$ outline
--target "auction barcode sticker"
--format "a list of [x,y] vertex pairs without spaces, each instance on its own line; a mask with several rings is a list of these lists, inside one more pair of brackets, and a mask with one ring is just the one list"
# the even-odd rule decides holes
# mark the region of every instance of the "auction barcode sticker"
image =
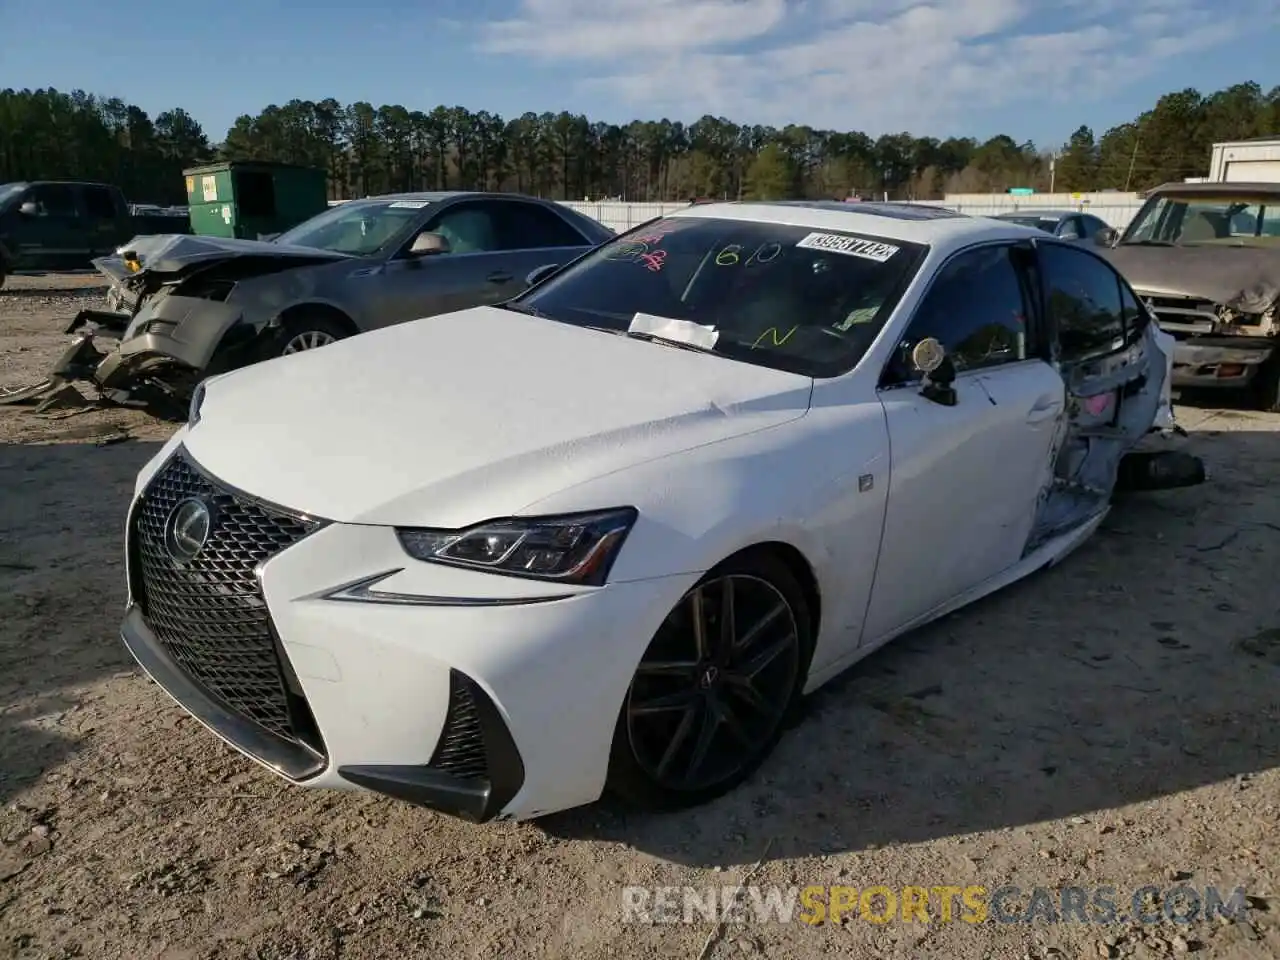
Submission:
[[796,244],[796,248],[818,249],[880,262],[886,262],[899,251],[899,247],[882,242],[850,236],[815,232],[808,235]]

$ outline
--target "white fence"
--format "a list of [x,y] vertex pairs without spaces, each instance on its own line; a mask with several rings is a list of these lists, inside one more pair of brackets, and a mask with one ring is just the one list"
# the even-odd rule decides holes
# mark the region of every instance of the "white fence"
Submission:
[[[988,216],[1021,210],[1070,209],[1086,211],[1118,229],[1123,229],[1140,208],[1142,201],[1134,193],[1096,193],[1092,194],[1044,194],[1025,196],[1002,194],[953,194],[940,201],[919,201],[923,205],[943,206],[971,216]],[[671,213],[686,207],[684,202],[667,203],[611,201],[594,202],[562,201],[564,205],[593,218],[617,232],[622,232],[653,218]],[[330,201],[331,206],[346,201]]]
[[[921,205],[942,206],[972,216],[989,216],[1021,210],[1070,209],[1086,211],[1118,229],[1123,229],[1143,203],[1132,193],[1100,193],[1096,194],[1048,194],[1021,196],[1002,194],[985,195],[979,194],[949,195],[942,201],[920,201]],[[593,218],[619,233],[652,218],[683,209],[687,203],[574,202],[565,200],[564,205]]]
[[1118,229],[1123,229],[1141,207],[1143,201],[1137,193],[1114,192],[1036,194],[1023,196],[1006,194],[948,194],[943,201],[924,201],[932,205],[944,206],[972,216],[990,216],[1022,210],[1060,210],[1071,209],[1090,213]]
[[617,201],[589,202],[561,201],[564,205],[594,219],[619,233],[638,225],[648,220],[686,208],[688,202],[660,203],[633,203]]
[[972,216],[992,216],[1003,213],[1015,212],[1019,210],[1072,209],[1088,213],[1097,217],[1118,230],[1123,230],[1141,207],[1141,202],[1084,204],[1061,204],[1051,205],[1043,203],[1000,204],[950,203],[943,202],[939,204]]

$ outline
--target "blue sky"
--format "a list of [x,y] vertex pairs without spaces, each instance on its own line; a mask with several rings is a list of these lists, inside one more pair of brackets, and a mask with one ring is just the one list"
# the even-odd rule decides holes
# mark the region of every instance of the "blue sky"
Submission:
[[203,6],[136,0],[124,5],[82,0],[34,3],[0,0],[0,88],[54,86],[123,97],[154,114],[173,105],[187,107],[216,142],[237,115],[294,98],[391,103],[426,109],[442,103],[510,115],[566,109],[610,122],[662,117],[690,121],[707,112],[744,122],[782,125],[791,122],[844,130],[987,137],[1000,132],[1051,147],[1083,123],[1101,132],[1149,107],[1160,93],[1189,86],[1208,91],[1251,79],[1268,88],[1280,83],[1280,4],[1273,0],[637,0],[367,0],[362,8],[329,0],[214,0]]

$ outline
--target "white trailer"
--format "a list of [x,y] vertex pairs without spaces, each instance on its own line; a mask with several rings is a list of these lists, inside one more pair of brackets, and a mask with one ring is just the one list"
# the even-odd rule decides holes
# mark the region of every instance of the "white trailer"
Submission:
[[1208,181],[1213,182],[1280,182],[1280,138],[1270,137],[1242,141],[1218,143],[1213,146]]

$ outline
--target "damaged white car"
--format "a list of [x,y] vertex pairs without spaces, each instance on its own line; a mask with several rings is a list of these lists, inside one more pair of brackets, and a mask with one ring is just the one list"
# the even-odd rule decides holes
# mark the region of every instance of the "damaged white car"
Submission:
[[1168,390],[1170,342],[1122,278],[1098,254],[1027,228],[917,206],[819,203],[696,205],[616,239],[551,273],[514,300],[394,327],[209,379],[197,393],[187,424],[140,473],[129,515],[126,647],[175,700],[234,747],[300,786],[368,789],[474,820],[532,817],[594,801],[606,790],[650,809],[688,806],[724,794],[767,758],[799,699],[895,636],[1059,561],[1098,527],[1118,486],[1149,489],[1202,482],[1200,462],[1172,451],[1134,452],[1149,431],[1173,427]]

